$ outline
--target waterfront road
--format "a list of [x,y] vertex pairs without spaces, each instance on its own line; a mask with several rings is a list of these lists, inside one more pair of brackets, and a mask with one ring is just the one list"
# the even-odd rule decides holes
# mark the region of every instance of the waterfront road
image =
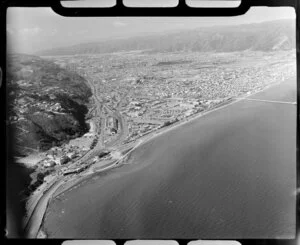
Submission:
[[45,191],[43,195],[39,200],[29,219],[25,228],[25,233],[27,238],[36,238],[36,237],[41,226],[44,214],[47,208],[48,203],[51,197],[63,181],[62,179],[61,179],[52,184],[52,185],[49,189]]

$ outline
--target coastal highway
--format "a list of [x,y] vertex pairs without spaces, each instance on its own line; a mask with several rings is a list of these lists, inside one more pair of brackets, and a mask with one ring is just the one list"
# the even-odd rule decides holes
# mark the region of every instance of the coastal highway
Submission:
[[286,81],[246,98],[241,98],[233,103],[215,110],[150,139],[133,150],[124,165],[92,178],[76,188],[67,192],[62,198],[50,201],[43,227],[49,238],[94,238],[98,239],[129,238],[159,239],[180,238],[224,239],[229,238],[291,238],[295,235],[296,185],[296,94],[296,78]]
[[[58,188],[63,183],[64,177],[60,177],[59,179],[50,184],[44,194],[37,197],[36,203],[29,215],[29,216],[25,221],[25,233],[28,238],[35,238],[39,230],[48,202],[52,195]],[[100,99],[97,93],[96,86],[91,81],[87,79],[88,82],[92,90],[95,101],[95,117],[93,118],[96,129],[95,131],[98,133],[98,139],[97,143],[93,149],[89,151],[73,163],[73,166],[77,166],[91,159],[104,149],[103,136],[105,121],[106,120],[101,117],[102,113],[102,104]]]
[[44,193],[39,200],[28,221],[25,228],[25,233],[27,238],[36,238],[41,225],[44,214],[47,208],[48,203],[51,197],[55,191],[56,191],[63,181],[64,180],[60,179],[59,180],[52,184],[50,188],[44,192]]
[[[95,115],[93,119],[96,129],[95,131],[99,134],[97,136],[98,138],[97,143],[94,148],[89,151],[80,158],[75,162],[73,164],[74,167],[80,165],[96,156],[100,152],[110,147],[117,145],[120,142],[126,137],[128,129],[127,128],[126,120],[122,117],[121,113],[116,110],[113,110],[104,104],[98,96],[96,84],[89,79],[85,76],[88,83],[92,90],[95,102]],[[30,238],[36,237],[43,219],[43,215],[46,210],[47,205],[49,200],[55,192],[60,186],[63,182],[64,178],[62,177],[61,179],[54,181],[44,194],[39,197],[33,210],[30,214],[26,222],[25,227],[25,234]],[[117,118],[120,124],[120,128],[119,133],[116,139],[115,139],[106,146],[105,147],[104,141],[105,119],[102,112],[103,106],[107,109],[113,117]],[[106,168],[110,168],[114,165],[110,165],[110,166]],[[104,169],[100,171],[104,171]]]

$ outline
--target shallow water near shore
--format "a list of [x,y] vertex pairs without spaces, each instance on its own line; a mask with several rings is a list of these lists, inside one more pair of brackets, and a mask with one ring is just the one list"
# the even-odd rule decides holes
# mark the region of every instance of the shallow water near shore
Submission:
[[[243,100],[194,120],[156,137],[135,150],[129,159],[127,165],[98,174],[99,178],[92,178],[51,202],[45,217],[44,229],[49,237],[86,238],[108,239],[113,238],[190,238],[205,238],[209,239],[226,238],[292,238],[295,232],[296,144],[296,105]],[[296,79],[290,79],[253,96],[250,98],[292,102],[296,102]]]

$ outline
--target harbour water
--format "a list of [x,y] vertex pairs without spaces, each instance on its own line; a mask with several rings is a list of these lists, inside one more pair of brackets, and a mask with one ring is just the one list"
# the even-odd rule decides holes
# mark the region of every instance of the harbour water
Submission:
[[132,154],[127,164],[94,177],[51,201],[44,220],[44,229],[49,237],[64,238],[95,238],[99,239],[134,238],[156,239],[161,238],[201,238],[205,239],[230,238],[293,238],[295,233],[296,189],[296,104],[278,103],[275,101],[296,102],[296,79],[293,78],[248,98],[274,101],[243,100],[208,114],[156,137],[140,147]]

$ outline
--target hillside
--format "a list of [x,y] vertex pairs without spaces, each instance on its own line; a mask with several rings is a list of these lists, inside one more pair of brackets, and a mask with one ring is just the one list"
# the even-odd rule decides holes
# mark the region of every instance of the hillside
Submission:
[[106,53],[122,51],[141,50],[147,50],[153,52],[195,51],[205,51],[225,52],[249,50],[265,51],[278,50],[287,50],[295,48],[295,20],[279,20],[254,24],[230,26],[222,26],[199,28],[194,30],[182,31],[170,34],[164,34],[141,37],[134,37],[126,39],[122,39],[82,44],[37,52],[40,55],[62,55],[83,54]]
[[15,54],[7,56],[7,90],[8,108],[7,115],[9,132],[13,132],[14,136],[13,143],[16,156],[24,156],[40,150],[46,150],[55,145],[58,145],[72,138],[77,137],[85,133],[88,129],[85,123],[85,116],[88,111],[87,106],[89,98],[92,94],[90,89],[85,81],[83,77],[61,68],[52,62],[40,58],[36,56]]

